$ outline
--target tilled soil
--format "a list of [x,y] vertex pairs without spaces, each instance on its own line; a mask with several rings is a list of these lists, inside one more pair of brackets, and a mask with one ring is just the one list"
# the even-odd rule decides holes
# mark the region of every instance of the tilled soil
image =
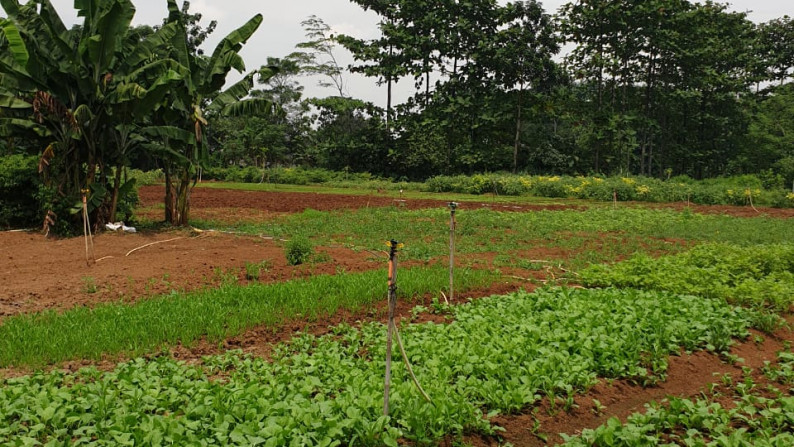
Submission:
[[[245,283],[245,264],[267,261],[267,267],[258,281],[270,282],[340,271],[362,271],[383,267],[383,260],[371,253],[339,247],[321,247],[331,261],[296,267],[287,265],[281,240],[213,232],[198,233],[185,230],[129,234],[106,233],[96,236],[93,243],[95,263],[87,263],[84,238],[51,240],[36,232],[0,232],[0,325],[4,316],[52,309],[58,311],[77,306],[92,306],[102,302],[132,301],[169,292],[213,287],[231,279]],[[706,353],[684,354],[671,358],[667,380],[648,389],[625,381],[603,381],[586,394],[576,398],[576,406],[569,412],[554,410],[546,399],[533,414],[498,416],[496,422],[507,430],[499,438],[467,438],[472,445],[495,446],[504,440],[518,446],[552,445],[560,441],[557,433],[573,433],[600,425],[612,416],[624,418],[648,402],[670,396],[696,396],[721,373],[741,374],[741,367],[726,364],[719,357]],[[403,199],[384,194],[360,195],[235,191],[204,188],[195,188],[192,194],[192,212],[194,217],[222,220],[259,220],[277,214],[315,210],[352,209],[369,207],[402,206],[411,209],[446,206],[447,201]],[[332,325],[344,322],[384,320],[385,302],[372,309],[356,313],[344,312],[316,321],[290,321],[278,328],[255,328],[228,340],[221,346],[201,341],[190,347],[174,347],[173,356],[190,361],[225,349],[238,348],[255,355],[267,356],[273,343],[287,340],[299,330],[322,335]],[[766,360],[773,361],[784,340],[794,341],[791,331],[782,331],[775,337],[765,336],[763,343],[745,342],[734,348],[734,353],[745,360],[744,365],[757,368]],[[718,206],[691,206],[682,203],[652,206],[677,209],[690,208],[693,212],[748,217],[763,215],[776,218],[794,217],[794,210]],[[521,287],[531,289],[534,285],[522,279],[542,280],[549,271],[507,273],[503,281],[489,288],[462,295],[458,300],[508,292]],[[484,202],[462,202],[461,209],[489,208],[508,211],[583,209],[579,206],[490,203]],[[162,201],[162,187],[145,187],[140,190],[141,200],[153,219],[158,212],[153,206]],[[417,303],[429,304],[432,297],[426,296],[416,303],[401,303],[397,314],[410,319],[410,309]],[[76,361],[57,366],[72,369],[92,363]],[[110,369],[118,359],[113,357],[99,364]],[[592,399],[597,399],[606,408],[599,412]],[[21,371],[0,371],[0,376],[15,375]],[[486,266],[493,254],[483,254]],[[419,321],[439,317],[428,315],[419,317]]]

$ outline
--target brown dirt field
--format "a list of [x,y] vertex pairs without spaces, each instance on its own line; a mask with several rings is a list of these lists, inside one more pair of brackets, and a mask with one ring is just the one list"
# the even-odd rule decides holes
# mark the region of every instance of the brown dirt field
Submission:
[[[448,200],[414,199],[402,199],[392,192],[380,193],[368,195],[355,195],[285,192],[245,191],[208,188],[194,188],[191,194],[191,211],[195,217],[203,217],[215,215],[224,215],[221,210],[246,210],[240,216],[262,216],[274,213],[288,213],[301,212],[307,209],[322,211],[337,209],[354,209],[370,207],[403,206],[409,209],[415,209],[447,206]],[[738,217],[755,217],[790,218],[794,217],[794,209],[785,209],[743,206],[697,205],[683,202],[671,203],[618,202],[618,206],[658,208],[672,209],[680,211],[689,208],[693,213],[710,214],[722,214]],[[489,203],[485,195],[482,201],[467,201],[459,203],[460,210],[484,208],[502,211],[513,211],[522,212],[548,210],[585,209],[580,205],[567,205],[553,204],[539,205],[503,202],[499,203]],[[162,204],[164,196],[163,186],[144,186],[139,189],[139,198],[143,207]],[[162,219],[160,214],[151,216],[148,212],[147,217]]]
[[[370,253],[340,248],[323,248],[333,261],[295,267],[286,265],[282,241],[214,232],[195,233],[184,230],[163,232],[130,234],[103,233],[94,238],[96,265],[86,265],[84,238],[49,240],[34,232],[0,232],[0,325],[4,316],[50,309],[58,310],[120,300],[131,301],[176,290],[190,290],[214,286],[232,277],[243,283],[245,262],[269,261],[269,267],[260,280],[266,282],[338,271],[361,271],[383,267],[383,262]],[[741,367],[727,364],[712,354],[697,353],[671,357],[667,380],[654,387],[644,388],[625,381],[602,381],[587,393],[576,398],[577,406],[571,412],[553,411],[546,399],[532,413],[497,417],[496,422],[507,430],[498,438],[473,437],[465,440],[477,446],[495,446],[506,440],[517,447],[549,445],[559,442],[558,432],[573,434],[602,424],[611,416],[624,417],[642,409],[645,403],[670,395],[697,396],[710,383],[719,381],[715,374],[741,375]],[[195,188],[192,195],[192,212],[194,217],[223,220],[257,220],[276,214],[300,212],[308,208],[317,210],[348,209],[382,206],[404,206],[408,208],[446,207],[445,200],[407,200],[397,203],[393,197],[266,192],[251,192]],[[190,361],[227,349],[239,349],[255,355],[268,356],[272,343],[287,340],[300,330],[322,335],[329,326],[344,322],[385,319],[385,302],[372,309],[356,313],[344,312],[316,321],[290,321],[279,328],[259,327],[226,341],[223,347],[202,341],[191,347],[176,347],[172,351],[173,356]],[[486,289],[460,295],[459,300],[513,291],[520,287],[530,289],[555,273],[547,270],[531,271],[503,268],[504,280]],[[794,341],[792,331],[782,331],[775,337],[768,336],[759,344],[749,341],[736,346],[732,352],[745,359],[745,366],[756,368],[766,360],[774,360],[783,340]],[[794,217],[794,210],[759,209],[760,214],[748,207],[717,207],[691,206],[692,212],[750,217],[761,215],[780,218]],[[578,206],[473,203],[464,202],[460,209],[488,208],[511,211],[582,209]],[[139,193],[149,219],[159,219],[155,206],[162,201],[162,187],[143,187]],[[556,252],[527,251],[524,255],[538,259],[565,259],[566,253],[558,248]],[[410,309],[417,304],[429,304],[432,297],[427,296],[414,303],[401,303],[397,311],[401,318],[410,318]],[[57,366],[72,370],[96,362],[76,361]],[[483,254],[480,260],[485,268],[492,267],[494,254]],[[100,368],[111,369],[118,358],[109,358],[99,364]],[[536,421],[540,421],[540,432],[549,435],[546,442],[533,431]],[[683,209],[687,204],[649,205],[664,208]],[[592,399],[597,399],[606,407],[604,412],[597,412]],[[0,377],[22,373],[0,370]],[[417,321],[441,318],[426,314]],[[154,243],[129,254],[130,250]]]
[[[252,191],[229,190],[210,188],[194,188],[191,193],[191,211],[193,216],[202,216],[209,210],[224,210],[228,209],[245,210],[245,213],[295,213],[310,209],[321,211],[375,207],[399,206],[411,209],[417,209],[437,207],[447,207],[448,200],[414,199],[404,199],[389,194],[355,195],[290,192]],[[544,205],[533,205],[513,203],[489,203],[485,200],[481,202],[461,202],[458,209],[472,209],[485,208],[503,211],[516,211],[521,212],[547,210],[584,209],[584,207],[552,204]],[[163,186],[146,186],[139,189],[140,206],[145,207],[162,204],[164,196]],[[161,215],[155,217],[161,220]]]
[[[0,295],[0,316],[54,309],[61,310],[76,306],[88,306],[111,301],[132,301],[153,295],[215,286],[231,277],[245,283],[245,264],[268,261],[269,267],[259,278],[263,283],[319,274],[333,273],[339,269],[359,271],[375,268],[380,264],[374,262],[371,254],[343,248],[319,247],[318,251],[327,253],[333,261],[295,267],[287,265],[281,242],[256,237],[231,235],[215,232],[193,233],[189,231],[170,231],[161,233],[146,233],[126,234],[106,233],[93,237],[96,264],[86,262],[84,237],[49,241],[38,233],[16,232],[0,232],[0,282],[3,286]],[[149,245],[127,255],[132,249]]]

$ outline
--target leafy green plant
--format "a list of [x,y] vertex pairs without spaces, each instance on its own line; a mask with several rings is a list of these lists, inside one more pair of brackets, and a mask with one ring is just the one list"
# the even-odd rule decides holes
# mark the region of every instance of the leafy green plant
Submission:
[[[651,290],[661,290],[724,299],[730,302],[766,308],[777,311],[787,310],[794,302],[794,244],[755,245],[747,247],[725,244],[703,244],[681,254],[656,258],[641,253],[628,260],[615,265],[595,265],[581,272],[582,283],[589,286],[604,286],[633,287]],[[770,332],[776,330],[781,324],[780,318],[772,313],[758,315],[758,328]]]
[[704,399],[670,398],[667,402],[649,404],[644,413],[636,413],[630,416],[625,424],[613,417],[605,424],[593,430],[585,429],[580,436],[574,437],[563,435],[565,447],[605,446],[685,445],[719,446],[760,445],[794,445],[794,398],[778,391],[772,399],[760,394],[750,382],[744,382],[737,385],[738,397],[729,405]]
[[289,265],[299,265],[308,262],[314,252],[314,248],[309,239],[301,235],[295,236],[286,243],[285,252],[286,259]]
[[[482,299],[452,308],[454,323],[402,325],[401,335],[418,379],[431,397],[432,404],[420,397],[403,366],[393,368],[391,414],[383,417],[382,359],[386,351],[384,324],[338,325],[325,336],[302,335],[274,347],[269,360],[233,352],[205,358],[201,364],[184,364],[164,356],[122,363],[110,373],[87,368],[74,375],[58,371],[0,381],[0,444],[25,439],[30,443],[125,442],[140,444],[169,439],[176,443],[303,445],[397,445],[398,438],[415,445],[430,445],[471,432],[495,434],[490,419],[499,413],[517,412],[537,402],[541,395],[562,396],[562,407],[573,407],[573,396],[593,384],[597,376],[622,377],[664,375],[666,355],[710,345],[713,328],[724,325],[736,337],[745,337],[750,311],[734,308],[720,301],[658,293],[614,290],[575,290],[559,288]],[[115,331],[124,330],[128,323],[121,308],[112,308]],[[401,273],[401,290],[415,286],[414,268]],[[223,301],[221,308],[226,315],[242,297],[235,295],[228,301],[220,294],[212,298]],[[152,326],[152,315],[169,315],[146,310],[148,332],[159,333],[169,328]],[[268,303],[269,307],[298,294],[294,287]],[[262,301],[264,287],[254,287],[252,301]],[[327,300],[330,283],[315,284]],[[183,307],[202,298],[194,296],[177,303]],[[380,271],[365,288],[384,281]],[[204,301],[199,308],[204,314],[213,312]],[[432,272],[443,278],[443,269]]]

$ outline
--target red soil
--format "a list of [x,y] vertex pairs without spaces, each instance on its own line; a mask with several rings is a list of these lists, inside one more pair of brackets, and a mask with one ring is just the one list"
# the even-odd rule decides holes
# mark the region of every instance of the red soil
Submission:
[[[333,260],[294,268],[286,264],[282,241],[214,232],[195,233],[184,230],[154,233],[122,234],[105,233],[94,238],[96,264],[87,265],[83,238],[56,240],[46,239],[37,233],[0,231],[0,325],[4,316],[50,309],[57,310],[122,300],[131,301],[176,290],[191,290],[213,286],[232,278],[245,283],[245,264],[268,261],[268,268],[259,280],[267,282],[338,271],[361,271],[383,267],[383,262],[371,253],[328,247],[320,248]],[[586,394],[576,398],[576,407],[570,412],[554,411],[546,400],[531,414],[496,417],[496,422],[507,429],[500,437],[516,446],[549,445],[532,430],[537,420],[550,445],[560,441],[557,433],[573,433],[602,424],[611,416],[624,417],[641,409],[645,403],[670,395],[696,396],[710,383],[718,381],[714,374],[741,374],[741,367],[726,364],[712,354],[697,353],[671,358],[667,380],[654,387],[643,388],[624,381],[601,382]],[[382,206],[404,206],[408,208],[445,207],[447,201],[405,199],[376,195],[366,196],[301,193],[251,192],[196,188],[192,194],[193,217],[223,220],[260,220],[274,214],[299,212],[309,208],[317,210],[346,209]],[[289,339],[297,330],[321,334],[334,324],[364,320],[384,320],[384,302],[374,308],[356,313],[343,312],[314,321],[290,321],[279,328],[259,327],[226,341],[224,347],[201,341],[191,348],[175,347],[172,355],[188,360],[229,348],[239,348],[256,355],[268,355],[272,343]],[[528,288],[558,273],[551,267],[536,271],[502,268],[505,280],[489,288],[459,296],[458,300]],[[736,347],[733,352],[745,359],[745,365],[756,368],[766,360],[774,360],[782,339],[794,340],[792,333],[785,331],[760,343],[747,342]],[[794,217],[794,210],[759,209],[760,214],[748,207],[717,207],[691,206],[692,212],[749,217],[763,215],[781,218]],[[557,205],[496,204],[464,202],[460,209],[488,208],[510,211],[556,210],[576,207]],[[522,254],[534,259],[565,259],[569,254],[562,250],[537,248]],[[142,204],[150,207],[162,201],[162,187],[143,187],[140,192]],[[401,318],[410,318],[410,309],[417,304],[429,304],[431,297],[426,296],[416,303],[401,303],[397,311]],[[466,440],[480,446],[498,446],[499,440],[475,437]],[[484,253],[479,259],[485,267],[491,266],[495,253]],[[89,364],[84,360],[59,365],[69,370]],[[112,368],[116,358],[109,358],[99,364],[102,368]],[[687,204],[653,205],[683,210]],[[606,409],[598,412],[592,399],[597,399]],[[148,208],[147,217],[156,218],[159,211]],[[0,371],[0,376],[15,375],[21,371]],[[430,315],[419,320],[444,318]]]

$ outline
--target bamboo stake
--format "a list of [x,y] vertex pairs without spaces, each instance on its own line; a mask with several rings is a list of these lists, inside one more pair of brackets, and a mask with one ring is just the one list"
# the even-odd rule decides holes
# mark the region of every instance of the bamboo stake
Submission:
[[760,213],[760,211],[754,206],[752,198],[752,193],[749,189],[748,192],[749,203],[752,208],[756,213]]
[[82,193],[82,208],[83,226],[85,242],[85,250],[86,264],[90,267],[90,258],[93,258],[95,264],[96,262],[94,251],[92,235],[91,233],[89,217],[87,207],[87,196],[88,190],[85,189],[81,191]]
[[389,412],[389,400],[391,375],[392,343],[393,333],[395,329],[394,320],[394,316],[396,305],[396,282],[397,264],[396,255],[398,248],[403,245],[392,239],[388,244],[390,248],[388,268],[388,312],[387,335],[385,376],[384,395],[384,403],[383,412],[384,416],[388,416]]

